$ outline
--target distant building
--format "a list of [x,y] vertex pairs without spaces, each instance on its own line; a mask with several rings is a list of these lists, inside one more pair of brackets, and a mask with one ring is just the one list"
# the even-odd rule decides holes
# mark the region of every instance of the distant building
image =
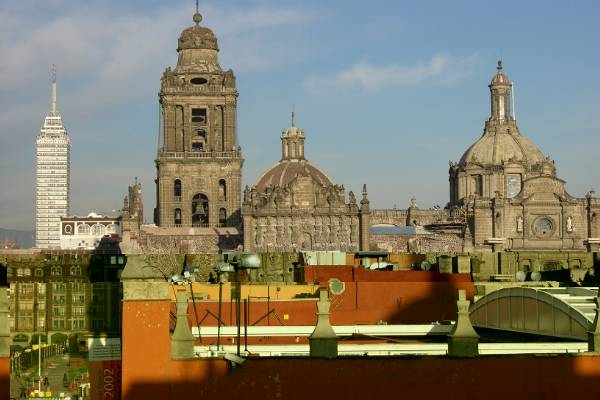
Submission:
[[545,155],[519,131],[512,106],[512,83],[504,73],[500,60],[498,69],[489,86],[491,98],[491,114],[485,124],[483,135],[465,151],[459,162],[450,164],[450,207],[461,207],[465,215],[465,249],[486,249],[496,251],[511,249],[582,250],[598,251],[600,244],[600,204],[594,192],[589,192],[586,198],[575,198],[565,191],[566,182],[558,178],[554,161]]
[[70,151],[71,143],[60,114],[57,110],[56,77],[55,72],[52,81],[51,111],[46,115],[43,126],[36,141],[36,248],[60,248],[61,223],[60,218],[69,215],[70,191]]
[[122,226],[120,213],[113,213],[113,215],[101,215],[94,213],[90,213],[85,217],[71,216],[65,217],[61,217],[60,249],[94,249],[98,247],[102,239],[107,236],[113,239],[120,239],[122,235]]
[[304,146],[305,136],[303,131],[295,126],[294,114],[292,114],[292,126],[281,133],[282,156],[280,161],[263,174],[253,188],[245,187],[243,205],[244,251],[287,252],[301,250],[336,250],[349,251],[368,250],[368,235],[369,203],[365,185],[362,201],[358,205],[354,193],[349,191],[347,203],[344,187],[333,183],[329,177],[317,167],[307,161],[305,157]]

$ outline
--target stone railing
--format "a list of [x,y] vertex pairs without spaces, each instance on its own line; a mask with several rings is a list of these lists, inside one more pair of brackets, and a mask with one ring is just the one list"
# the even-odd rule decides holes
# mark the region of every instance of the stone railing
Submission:
[[234,151],[218,152],[212,151],[204,152],[172,152],[160,151],[158,154],[158,160],[173,159],[204,159],[217,158],[230,159],[241,158],[241,151],[236,150]]

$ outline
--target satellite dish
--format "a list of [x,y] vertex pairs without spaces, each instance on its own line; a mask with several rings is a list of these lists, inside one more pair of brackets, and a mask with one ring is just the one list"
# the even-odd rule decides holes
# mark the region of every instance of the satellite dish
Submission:
[[520,282],[524,282],[526,278],[526,273],[523,271],[518,271],[515,276],[516,280]]
[[532,281],[540,281],[542,277],[541,273],[538,271],[534,271],[536,272],[532,272],[530,277]]
[[429,271],[431,268],[431,264],[427,261],[423,261],[419,263],[419,268],[423,271]]
[[340,280],[336,278],[333,278],[328,281],[328,287],[330,292],[334,295],[338,295],[342,294],[345,290],[345,283]]

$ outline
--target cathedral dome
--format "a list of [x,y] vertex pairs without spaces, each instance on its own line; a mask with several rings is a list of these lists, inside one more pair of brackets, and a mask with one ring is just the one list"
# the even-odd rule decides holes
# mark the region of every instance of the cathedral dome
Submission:
[[304,131],[296,126],[295,121],[295,113],[292,113],[292,122],[290,127],[282,131],[281,135],[282,147],[282,156],[281,161],[265,172],[257,182],[256,187],[259,191],[263,191],[267,187],[271,185],[278,186],[284,186],[288,184],[298,176],[310,176],[316,182],[327,187],[333,184],[329,177],[317,167],[309,163],[304,157],[304,144],[305,138]]
[[257,190],[262,191],[267,187],[271,185],[276,186],[285,186],[298,176],[310,176],[316,182],[327,187],[334,184],[329,177],[317,167],[305,160],[288,160],[286,159],[279,162],[264,173],[259,179],[256,185]]
[[475,163],[483,165],[500,165],[506,162],[513,162],[524,163],[529,166],[541,163],[545,160],[545,157],[539,149],[530,141],[517,131],[509,133],[505,131],[497,132],[490,132],[488,131],[468,149],[463,155],[460,161],[460,165],[464,166],[468,163]]

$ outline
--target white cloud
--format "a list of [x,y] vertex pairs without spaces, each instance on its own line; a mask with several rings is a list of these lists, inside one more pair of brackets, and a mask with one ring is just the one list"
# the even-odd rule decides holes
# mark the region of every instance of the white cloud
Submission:
[[363,61],[356,63],[332,76],[310,76],[305,80],[304,85],[309,92],[316,94],[324,93],[337,89],[359,89],[369,91],[374,91],[390,87],[409,86],[428,82],[437,83],[450,83],[458,81],[471,72],[471,67],[476,59],[476,54],[465,57],[454,57],[443,54],[436,54],[429,62],[410,66],[393,64],[378,66]]

